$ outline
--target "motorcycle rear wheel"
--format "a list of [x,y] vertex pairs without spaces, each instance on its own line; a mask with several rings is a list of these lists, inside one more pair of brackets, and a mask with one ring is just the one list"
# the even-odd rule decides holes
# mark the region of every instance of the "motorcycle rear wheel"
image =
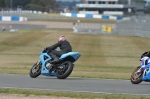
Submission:
[[[74,67],[73,66],[72,62],[69,61],[65,61],[65,63],[64,61],[56,72],[56,75],[58,79],[65,79],[70,75],[73,70]],[[60,69],[60,67],[61,67],[61,68]]]
[[30,70],[29,74],[31,78],[34,78],[38,77],[41,73],[41,69],[42,67],[41,63],[37,63],[39,64],[35,63]]
[[142,79],[144,71],[138,72],[137,72],[140,68],[141,67],[137,67],[133,72],[131,76],[131,80],[130,78],[132,84],[138,84],[142,82]]

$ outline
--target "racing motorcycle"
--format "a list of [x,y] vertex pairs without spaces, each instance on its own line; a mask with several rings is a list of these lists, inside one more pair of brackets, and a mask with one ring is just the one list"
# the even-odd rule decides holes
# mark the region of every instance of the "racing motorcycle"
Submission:
[[131,83],[134,84],[138,84],[142,82],[143,81],[150,82],[150,52],[146,52],[144,53],[143,53],[140,59],[140,61],[141,65],[136,68],[133,72],[131,76]]
[[48,54],[47,50],[44,49],[41,53],[38,61],[34,64],[30,70],[29,74],[31,78],[35,78],[39,76],[41,74],[45,76],[55,76],[59,79],[66,79],[71,73],[72,72],[75,65],[74,66],[74,62],[78,60],[81,55],[79,52],[69,52],[65,54],[61,55],[61,57],[59,57],[59,62],[51,64],[50,61],[52,61],[52,59]]

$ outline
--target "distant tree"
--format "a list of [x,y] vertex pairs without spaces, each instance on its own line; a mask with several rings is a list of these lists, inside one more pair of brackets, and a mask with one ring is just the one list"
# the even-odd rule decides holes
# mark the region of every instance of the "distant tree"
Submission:
[[3,8],[6,6],[5,0],[0,0],[0,7]]
[[24,8],[30,10],[45,11],[47,11],[49,10],[44,7],[36,4],[29,4]]
[[[57,0],[4,0],[0,0],[0,8],[10,8],[11,4],[11,1],[12,1],[12,8],[18,8],[16,7],[21,6],[25,9],[30,8],[34,8],[36,10],[37,7],[38,9],[37,10],[41,9],[43,11],[45,8],[45,11],[49,11],[47,10],[52,9],[53,10],[58,8],[59,6],[56,1]],[[32,6],[34,7],[31,7]]]
[[31,4],[38,4],[36,3],[40,0],[31,0],[30,3]]
[[22,6],[23,7],[30,3],[32,1],[30,0],[13,0],[13,7],[17,8],[15,7],[20,6]]
[[32,0],[4,0],[0,0],[0,7],[6,8],[10,8],[11,4],[11,1],[12,1],[12,8],[17,8],[17,6],[25,6]]
[[145,3],[147,1],[143,0],[133,0],[134,2],[141,3]]
[[33,4],[41,6],[45,8],[46,9],[52,9],[55,10],[58,6],[59,8],[59,6],[56,1],[57,0],[31,0],[30,4]]
[[69,8],[69,10],[72,10],[74,6],[75,8],[76,4],[84,2],[82,0],[80,1],[76,2],[78,1],[71,1],[73,2],[67,1],[58,1],[58,3],[59,5],[64,7],[64,6]]

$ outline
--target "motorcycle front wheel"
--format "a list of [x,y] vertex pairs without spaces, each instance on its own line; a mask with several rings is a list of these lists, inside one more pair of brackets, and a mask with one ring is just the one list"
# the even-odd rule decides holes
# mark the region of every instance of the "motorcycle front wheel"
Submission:
[[131,83],[134,84],[138,84],[142,82],[142,79],[144,71],[137,72],[140,68],[140,66],[136,68],[133,72],[131,76]]
[[56,75],[58,79],[65,79],[70,75],[73,70],[74,67],[73,66],[72,62],[68,61],[66,61],[62,63],[58,68],[60,68],[56,71]]
[[35,78],[39,76],[41,73],[42,64],[39,62],[38,62],[34,64],[30,70],[29,74],[31,78]]

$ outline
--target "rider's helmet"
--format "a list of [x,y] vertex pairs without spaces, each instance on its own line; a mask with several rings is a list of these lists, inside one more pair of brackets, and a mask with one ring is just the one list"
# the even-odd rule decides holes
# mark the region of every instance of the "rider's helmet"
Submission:
[[141,56],[141,58],[145,57],[145,56],[150,58],[150,51],[146,51],[148,52],[144,52]]
[[142,67],[143,66],[144,66],[150,63],[148,61],[150,57],[150,51],[146,51],[148,52],[145,52],[141,55],[140,59]]
[[58,40],[59,41],[65,41],[66,40],[65,35],[64,37],[63,35],[59,37]]

